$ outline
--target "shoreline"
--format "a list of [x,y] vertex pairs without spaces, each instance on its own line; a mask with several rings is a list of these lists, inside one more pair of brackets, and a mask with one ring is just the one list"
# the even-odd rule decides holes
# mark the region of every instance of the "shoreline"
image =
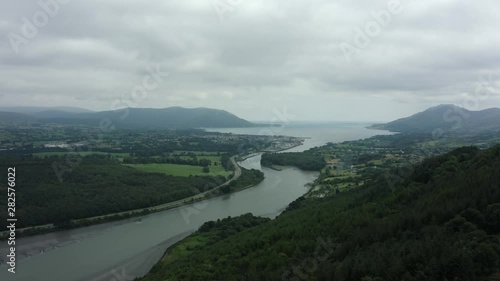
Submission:
[[[140,277],[138,280],[141,280],[150,273],[153,268],[158,265],[170,254],[174,247],[175,247],[182,243],[185,239],[189,237],[198,231],[199,230],[196,230],[182,239],[171,245],[166,249],[165,250],[162,256],[155,264],[145,275]],[[317,178],[312,182],[307,183],[305,186],[309,187],[308,188],[306,192],[301,196],[305,197],[310,195],[315,186],[315,181],[319,178],[319,174]],[[282,168],[276,166],[274,167],[265,167],[277,171],[282,171],[288,166],[281,166]],[[287,206],[282,210],[280,212],[275,218],[270,219],[273,220],[277,217],[285,212],[290,205],[290,204]],[[256,156],[253,154],[249,154],[247,158],[246,159]],[[240,190],[243,190],[247,188],[244,188]],[[293,166],[289,166],[287,167],[291,167]]]
[[[35,236],[82,228],[102,224],[114,222],[147,215],[165,211],[222,196],[227,194],[210,194],[218,191],[222,187],[228,185],[233,181],[237,180],[241,175],[241,167],[237,163],[256,156],[261,153],[276,153],[295,148],[304,144],[303,141],[300,143],[290,147],[273,150],[265,150],[242,155],[244,156],[235,155],[230,158],[235,168],[235,173],[231,179],[216,187],[210,190],[199,193],[192,196],[163,204],[132,210],[98,216],[87,218],[77,219],[73,221],[77,223],[75,226],[61,229],[55,228],[54,224],[49,224],[34,226],[18,229],[16,231],[18,238],[32,237]],[[4,241],[8,238],[10,231],[0,231],[0,241]],[[258,183],[239,189],[235,190],[229,194],[245,190],[259,184]]]
[[[53,224],[49,224],[29,227],[15,230],[19,238],[29,237],[62,231],[75,229],[112,222],[143,216],[168,210],[210,199],[225,195],[227,194],[210,194],[220,190],[220,188],[228,185],[232,182],[236,180],[241,176],[242,172],[241,168],[235,158],[239,155],[235,155],[230,158],[235,168],[233,177],[222,184],[214,188],[189,197],[166,203],[154,206],[146,207],[138,209],[103,215],[94,217],[78,219],[73,221],[78,224],[76,226],[62,229],[55,228]],[[0,241],[5,241],[8,237],[10,231],[2,231],[0,234]],[[253,187],[259,183],[244,188],[233,191],[232,193]],[[29,231],[35,231],[32,233]]]
[[[287,166],[270,165],[272,166],[263,166],[273,170],[278,171],[283,171],[283,169]],[[290,167],[292,167],[291,165]]]
[[307,139],[312,139],[308,137],[309,138],[302,138],[302,140],[300,144],[296,144],[290,147],[278,149],[276,150],[263,150],[258,153],[276,153],[286,151],[300,146],[304,145],[304,140]]

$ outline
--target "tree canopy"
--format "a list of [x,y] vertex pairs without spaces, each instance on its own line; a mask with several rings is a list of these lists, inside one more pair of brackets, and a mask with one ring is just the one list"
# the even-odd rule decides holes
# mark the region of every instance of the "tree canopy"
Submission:
[[[358,188],[323,198],[300,199],[294,202],[289,209],[277,218],[234,234],[213,243],[208,243],[156,270],[141,280],[145,281],[174,280],[373,280],[381,281],[444,280],[498,280],[500,272],[500,145],[490,149],[482,151],[472,147],[461,148],[444,155],[428,159],[414,168],[407,178],[390,186],[385,177],[381,176]],[[211,231],[210,223],[203,226],[200,231]]]

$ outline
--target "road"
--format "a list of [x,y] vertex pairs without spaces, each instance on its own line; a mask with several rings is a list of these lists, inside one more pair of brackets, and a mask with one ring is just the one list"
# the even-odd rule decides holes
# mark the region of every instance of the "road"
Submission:
[[[99,216],[95,217],[87,218],[81,220],[77,220],[77,222],[84,220],[86,221],[90,221],[98,219],[103,219],[118,215],[126,215],[130,216],[142,214],[145,211],[149,213],[162,211],[178,207],[186,204],[190,204],[194,202],[201,201],[205,199],[205,195],[218,190],[222,187],[229,185],[232,182],[238,180],[242,173],[241,167],[237,163],[235,159],[236,155],[230,158],[231,161],[235,169],[233,177],[229,180],[220,185],[190,197],[167,203],[155,206],[133,210]],[[37,226],[20,229],[18,231],[28,230],[36,228],[43,229],[50,229],[54,227],[53,224],[46,224],[48,225]],[[0,233],[1,238],[9,232],[5,231]]]

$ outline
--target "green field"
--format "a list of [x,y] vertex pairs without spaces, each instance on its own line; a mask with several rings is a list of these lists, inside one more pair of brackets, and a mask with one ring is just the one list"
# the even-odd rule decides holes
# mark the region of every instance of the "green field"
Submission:
[[203,167],[199,166],[184,165],[170,164],[124,164],[127,166],[132,167],[139,170],[144,172],[155,173],[161,173],[176,176],[180,176],[187,177],[191,175],[195,176],[198,175],[210,175],[214,176],[217,175],[221,175],[227,178],[231,173],[226,171],[222,166],[210,166],[210,173],[205,173],[202,171]]

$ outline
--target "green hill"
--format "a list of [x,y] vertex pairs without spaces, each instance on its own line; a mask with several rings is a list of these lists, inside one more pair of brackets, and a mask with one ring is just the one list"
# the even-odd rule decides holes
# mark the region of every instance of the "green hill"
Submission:
[[257,226],[223,235],[208,235],[206,226],[185,241],[201,236],[213,238],[198,243],[180,255],[175,254],[182,241],[141,281],[190,280],[315,280],[405,281],[418,280],[500,280],[500,145],[483,151],[473,147],[461,148],[442,156],[431,158],[416,166],[410,176],[403,182],[391,188],[382,176],[361,187],[322,199],[300,199],[292,203],[287,211],[274,220],[261,223]]
[[63,124],[66,125],[83,125],[95,127],[106,126],[110,128],[147,129],[186,128],[219,128],[242,127],[251,127],[256,125],[226,111],[207,108],[190,108],[174,107],[157,109],[155,108],[131,108],[109,111],[94,112],[88,111],[77,111],[71,108],[51,109],[43,110],[43,108],[29,107],[21,107],[17,110],[27,113],[9,112],[0,112],[0,122],[7,123],[31,122]]
[[23,114],[14,112],[0,111],[0,124],[10,124],[31,123],[36,123],[36,118]]
[[130,108],[121,110],[85,113],[74,114],[70,116],[43,119],[44,121],[65,124],[81,124],[95,126],[99,126],[102,120],[106,120],[112,125],[119,128],[161,129],[164,128],[196,128],[205,127],[209,128],[222,127],[249,127],[255,125],[226,111],[206,108],[193,108],[193,109],[178,107],[171,107],[162,109],[144,108]]
[[400,119],[384,124],[379,124],[372,126],[372,128],[389,130],[391,131],[409,133],[432,133],[435,129],[440,129],[445,132],[449,132],[453,131],[460,132],[472,132],[474,133],[495,130],[500,132],[500,109],[494,108],[478,111],[472,111],[453,105],[440,105],[428,109],[424,111],[405,118]]

